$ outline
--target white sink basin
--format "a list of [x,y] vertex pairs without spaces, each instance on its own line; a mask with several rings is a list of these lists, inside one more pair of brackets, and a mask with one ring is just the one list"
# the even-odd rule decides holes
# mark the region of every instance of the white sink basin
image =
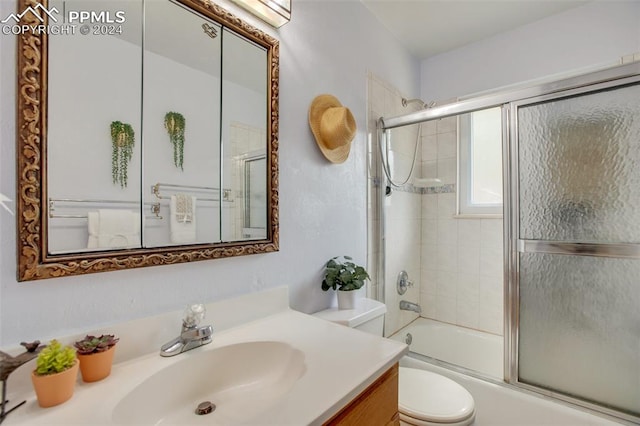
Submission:
[[[151,425],[174,424],[240,424],[259,420],[259,416],[286,395],[305,372],[304,354],[287,343],[272,341],[238,343],[208,350],[203,347],[201,352],[188,352],[176,356],[180,359],[149,377],[124,396],[113,409],[113,422],[120,424]],[[199,416],[194,412],[199,404],[205,401],[211,401],[217,408],[209,414]]]

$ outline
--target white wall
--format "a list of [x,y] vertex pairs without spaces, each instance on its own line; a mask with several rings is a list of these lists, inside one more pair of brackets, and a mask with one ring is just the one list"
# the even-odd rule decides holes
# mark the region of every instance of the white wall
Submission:
[[424,100],[444,100],[556,74],[617,62],[621,56],[640,51],[640,1],[597,1],[495,36],[424,60],[421,65],[421,93]]
[[[143,175],[142,186],[145,216],[152,217],[149,205],[158,201],[149,188],[157,183],[163,183],[192,186],[219,187],[220,153],[219,145],[220,123],[220,75],[213,75],[148,50],[144,51],[144,95],[142,116],[143,139]],[[196,205],[196,241],[204,243],[221,241],[219,202],[203,200],[203,198],[216,198],[215,192],[211,191],[190,193],[198,198]],[[160,200],[162,220],[152,219],[144,221],[143,242],[145,248],[170,245],[170,199]],[[174,165],[174,150],[164,126],[164,114],[171,111],[181,113],[185,119],[184,161],[182,170]],[[163,197],[169,197],[177,191],[165,188],[160,191]],[[220,55],[219,47],[211,51],[211,55]]]
[[[141,119],[139,94],[141,89],[141,47],[112,36],[84,36],[78,32],[74,35],[50,38],[48,47],[50,54],[49,71],[48,152],[48,197],[56,199],[102,199],[126,201],[131,202],[114,206],[135,211],[139,209],[140,180],[141,162]],[[126,187],[112,183],[112,145],[110,133],[110,123],[117,120],[130,124],[136,134],[132,160],[128,163],[128,183]],[[53,252],[76,251],[86,249],[88,238],[87,219],[54,218],[50,221],[49,234],[49,249]],[[95,210],[106,207],[102,204],[55,203],[55,215],[87,214],[88,208]],[[100,73],[105,75],[100,85],[95,85],[93,76]],[[81,60],[82,66],[72,66]],[[101,52],[99,56],[91,52]],[[113,204],[105,206],[114,208]]]
[[[108,324],[182,308],[187,303],[193,301],[213,301],[285,284],[289,286],[292,307],[305,312],[313,312],[328,307],[335,295],[321,292],[322,266],[333,255],[350,254],[361,264],[366,261],[366,72],[371,70],[407,93],[418,93],[419,66],[379,24],[359,2],[296,1],[292,21],[280,30],[280,253],[242,257],[21,283],[16,283],[15,218],[0,208],[0,344],[12,346],[22,340],[46,339],[57,336],[86,331]],[[307,109],[313,97],[321,93],[332,93],[351,109],[359,127],[349,159],[343,165],[332,165],[324,159],[314,141],[307,122]],[[15,37],[0,35],[0,137],[0,193],[15,197]],[[15,9],[15,2],[3,0],[0,4],[0,16],[5,16]],[[243,16],[236,8],[224,2],[225,7]]]

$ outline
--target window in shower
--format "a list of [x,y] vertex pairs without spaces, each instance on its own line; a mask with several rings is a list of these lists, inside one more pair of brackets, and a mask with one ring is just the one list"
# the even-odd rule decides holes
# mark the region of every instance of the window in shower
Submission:
[[459,147],[460,151],[459,164],[459,214],[502,214],[502,112],[500,107],[496,107],[465,114],[459,116]]

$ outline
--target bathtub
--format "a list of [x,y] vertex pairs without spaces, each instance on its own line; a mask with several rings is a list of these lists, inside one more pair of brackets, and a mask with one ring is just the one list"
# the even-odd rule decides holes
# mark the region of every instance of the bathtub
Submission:
[[[473,396],[476,408],[475,426],[611,426],[628,423],[551,398],[507,384],[503,382],[503,338],[499,336],[424,318],[419,318],[389,337],[406,343],[407,333],[411,334],[410,353],[401,359],[400,366],[428,370],[448,377],[465,387]],[[456,366],[475,371],[464,375]],[[431,362],[428,357],[445,362],[441,366]]]
[[413,358],[413,353],[401,358],[400,366],[427,370],[446,376],[462,385],[473,395],[477,415],[473,426],[618,426],[622,424],[628,425],[632,424],[596,413],[530,392],[525,391],[506,384],[483,380]]
[[449,324],[424,318],[419,318],[414,321],[394,334],[390,338],[407,343],[407,334],[411,335],[410,351],[414,353],[472,370],[477,371],[481,375],[499,379],[503,379],[503,338],[500,336]]

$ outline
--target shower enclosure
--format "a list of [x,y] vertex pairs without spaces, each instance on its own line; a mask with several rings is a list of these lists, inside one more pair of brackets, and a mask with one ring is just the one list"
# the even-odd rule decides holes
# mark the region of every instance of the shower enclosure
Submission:
[[[626,65],[539,86],[502,92],[380,119],[378,125],[381,148],[373,160],[384,161],[390,135],[398,129],[437,122],[455,117],[460,145],[465,114],[497,107],[501,109],[503,176],[504,188],[502,263],[504,283],[504,366],[501,381],[631,422],[640,420],[640,62]],[[394,200],[383,195],[389,180],[383,177],[378,182],[378,217],[377,225],[379,250],[378,295],[392,310],[397,298],[388,282],[394,275],[386,270],[395,247],[390,246],[385,217]],[[458,145],[456,181],[430,186],[433,192],[451,183],[455,195],[464,184],[461,157],[462,151]],[[470,225],[456,228],[458,247],[473,236]],[[428,294],[427,278],[418,273],[414,280],[421,282],[423,293]],[[454,221],[474,216],[460,215],[460,200],[457,200]],[[459,272],[455,287],[459,292],[462,281]],[[438,233],[438,238],[447,238],[446,227]],[[434,312],[423,312],[420,316],[433,317]],[[476,286],[474,291],[483,292],[484,287]],[[420,262],[428,261],[422,252]],[[459,346],[458,352],[471,351]],[[460,264],[465,257],[457,253]],[[437,255],[438,262],[446,261]]]

